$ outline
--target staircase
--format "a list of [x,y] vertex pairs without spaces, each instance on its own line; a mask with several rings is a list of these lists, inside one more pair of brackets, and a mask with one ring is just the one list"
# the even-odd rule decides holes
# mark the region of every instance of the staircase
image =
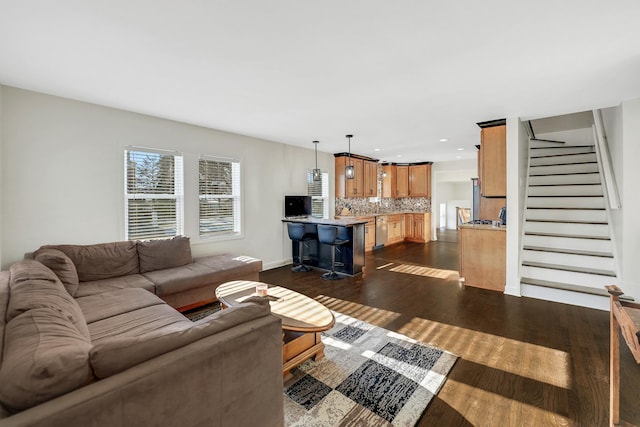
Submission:
[[[525,213],[523,244],[521,256],[521,288],[523,295],[555,294],[558,301],[569,302],[578,300],[586,295],[608,297],[604,285],[618,284],[617,267],[608,219],[609,215],[595,148],[591,140],[583,145],[570,145],[560,142],[532,140],[530,142],[528,188]],[[607,299],[596,298],[598,308],[606,307]]]

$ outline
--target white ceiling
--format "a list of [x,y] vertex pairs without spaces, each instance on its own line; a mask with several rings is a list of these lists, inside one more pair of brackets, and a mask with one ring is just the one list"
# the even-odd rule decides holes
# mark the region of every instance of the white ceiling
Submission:
[[636,0],[441,1],[263,0],[196,1],[84,0],[0,0],[0,83],[314,149],[311,140],[320,139],[319,151],[347,152],[346,133],[353,133],[352,152],[388,161],[441,161],[475,157],[475,146],[479,141],[477,122],[507,117],[536,118],[616,105],[623,100],[640,97],[640,3]]

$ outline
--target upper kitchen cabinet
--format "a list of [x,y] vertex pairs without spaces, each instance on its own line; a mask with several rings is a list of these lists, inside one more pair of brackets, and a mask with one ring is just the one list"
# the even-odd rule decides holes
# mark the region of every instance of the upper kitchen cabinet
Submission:
[[396,166],[397,178],[397,197],[409,197],[409,166]]
[[382,165],[383,178],[382,176],[382,198],[397,198],[397,165]]
[[377,197],[378,185],[378,162],[365,160],[363,170],[364,178],[363,193],[364,197]]
[[409,197],[431,197],[431,164],[420,164],[418,165],[410,165],[409,168],[408,184],[409,188]]
[[[377,197],[377,160],[364,157],[365,156],[354,155],[348,156],[347,153],[334,154],[335,158],[335,197],[341,198],[350,197]],[[353,179],[346,179],[345,170],[348,164],[353,165],[355,174]]]
[[[478,155],[478,170],[480,178],[480,183],[481,195],[484,197],[506,197],[506,126],[502,120],[498,121],[481,123],[477,124],[481,127],[481,143]],[[491,126],[495,123],[499,124]]]

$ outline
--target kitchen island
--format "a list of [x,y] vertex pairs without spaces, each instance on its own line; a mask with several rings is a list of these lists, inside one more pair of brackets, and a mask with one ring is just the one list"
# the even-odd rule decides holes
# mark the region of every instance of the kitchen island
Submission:
[[506,226],[495,226],[484,224],[460,224],[459,229],[459,272],[461,280],[464,280],[465,285],[504,292],[506,281]]
[[[352,276],[363,272],[365,259],[365,225],[368,221],[354,218],[328,219],[309,217],[291,217],[282,219],[282,223],[304,223],[306,232],[317,233],[317,225],[329,225],[338,227],[338,238],[349,242],[336,248],[336,262],[344,264],[335,266],[336,272]],[[331,262],[332,246],[320,244],[318,240],[309,240],[304,242],[305,247],[304,251],[305,263],[310,266],[325,270],[331,270]],[[298,246],[297,242],[292,242],[292,251],[293,259],[298,259]]]

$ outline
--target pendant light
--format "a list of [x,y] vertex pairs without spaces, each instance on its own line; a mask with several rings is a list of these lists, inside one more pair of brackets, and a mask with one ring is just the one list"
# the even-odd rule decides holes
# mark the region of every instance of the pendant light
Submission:
[[347,134],[346,137],[348,138],[349,144],[348,159],[348,163],[345,169],[345,175],[346,179],[354,179],[355,177],[355,172],[354,167],[351,163],[350,146],[350,139],[354,136],[350,134]]
[[322,177],[322,175],[321,171],[318,167],[317,152],[317,146],[319,142],[319,141],[315,140],[317,141],[312,141],[315,146],[315,167],[313,170],[313,181],[321,181]]

